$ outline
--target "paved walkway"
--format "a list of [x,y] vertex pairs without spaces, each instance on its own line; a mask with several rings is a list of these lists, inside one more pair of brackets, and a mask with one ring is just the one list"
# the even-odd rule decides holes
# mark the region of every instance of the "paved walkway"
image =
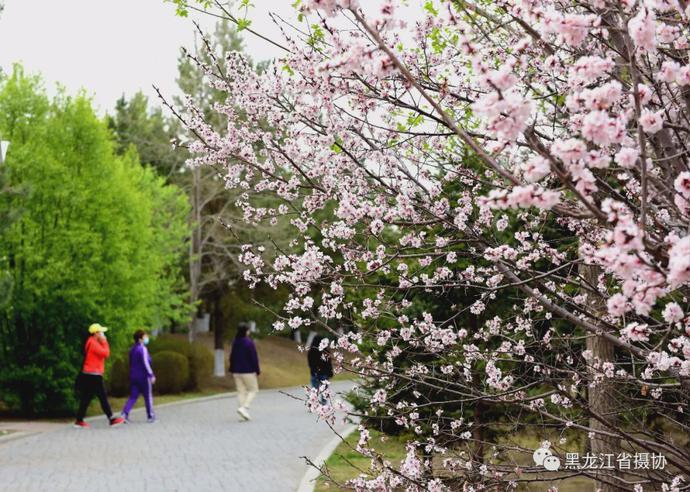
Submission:
[[[315,416],[308,413],[302,403],[274,390],[261,391],[252,405],[252,422],[239,422],[236,411],[236,398],[228,397],[187,403],[160,408],[157,413],[160,420],[155,424],[146,424],[144,415],[138,409],[133,415],[133,424],[108,429],[104,417],[91,421],[92,429],[84,430],[65,426],[57,430],[0,443],[0,490],[13,492],[36,491],[119,491],[166,491],[294,492],[307,468],[301,456],[315,457],[334,435],[325,422],[317,422]],[[335,390],[348,389],[351,383],[334,383]],[[300,397],[304,394],[301,388],[286,391]]]

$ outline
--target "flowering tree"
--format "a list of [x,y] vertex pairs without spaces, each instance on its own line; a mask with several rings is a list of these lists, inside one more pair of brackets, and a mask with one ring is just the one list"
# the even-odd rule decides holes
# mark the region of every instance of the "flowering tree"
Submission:
[[[528,0],[424,2],[424,18],[410,23],[397,1],[309,0],[299,6],[302,24],[284,36],[285,56],[262,75],[251,70],[239,54],[207,67],[208,83],[228,93],[227,103],[215,108],[228,119],[228,132],[218,133],[199,114],[186,123],[197,136],[191,166],[227,164],[227,185],[244,190],[239,201],[248,222],[274,221],[288,215],[295,230],[293,249],[268,262],[257,247],[244,245],[245,278],[254,285],[289,286],[292,295],[274,328],[350,324],[358,328],[334,341],[331,348],[339,369],[360,374],[371,395],[366,415],[410,431],[407,459],[391,464],[371,450],[364,427],[357,450],[371,457],[375,476],[361,477],[350,484],[358,490],[510,490],[522,482],[555,481],[579,474],[594,478],[602,490],[682,490],[690,472],[688,389],[690,373],[690,319],[687,315],[690,277],[690,120],[689,7],[687,0]],[[519,435],[532,434],[566,465],[569,452],[585,452],[599,460],[597,466],[564,466],[555,474],[531,462],[534,449],[520,444]],[[654,457],[659,463],[635,466],[605,462],[604,455]],[[263,194],[275,194],[284,201],[277,209],[255,205]],[[334,410],[312,395],[310,407],[331,419]]]

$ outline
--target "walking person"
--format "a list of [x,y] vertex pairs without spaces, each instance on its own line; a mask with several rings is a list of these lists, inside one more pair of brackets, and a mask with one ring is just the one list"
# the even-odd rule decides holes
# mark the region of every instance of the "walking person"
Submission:
[[233,341],[230,357],[230,371],[233,375],[238,394],[239,407],[236,409],[242,419],[247,421],[251,419],[249,412],[250,406],[258,391],[258,376],[260,373],[259,361],[254,342],[248,335],[248,327],[246,323],[238,323],[237,333]]
[[[330,380],[333,376],[333,369],[330,355],[330,351],[327,346],[322,352],[319,347],[324,338],[319,335],[315,335],[311,342],[310,347],[307,353],[307,358],[311,376],[311,386],[320,391],[323,382]],[[319,399],[322,405],[326,403],[325,399],[322,394]]]
[[108,329],[95,322],[89,328],[90,335],[86,342],[84,350],[84,359],[81,371],[78,377],[76,386],[80,394],[80,403],[74,427],[79,428],[90,428],[89,424],[84,421],[85,414],[90,403],[94,396],[98,397],[103,411],[107,417],[111,426],[116,426],[123,423],[124,419],[113,416],[106,394],[103,377],[105,361],[110,355],[110,348],[105,333]]
[[129,352],[130,382],[130,396],[123,409],[121,415],[125,420],[125,422],[129,422],[129,415],[139,396],[143,394],[146,410],[148,423],[154,423],[156,420],[153,408],[153,399],[152,388],[155,383],[155,376],[151,364],[151,357],[147,348],[149,341],[149,335],[143,330],[137,330],[134,334],[134,344]]

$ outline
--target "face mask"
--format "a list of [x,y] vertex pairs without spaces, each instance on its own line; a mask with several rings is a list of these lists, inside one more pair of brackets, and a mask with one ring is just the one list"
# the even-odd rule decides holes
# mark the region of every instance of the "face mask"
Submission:
[[149,338],[148,337],[144,337],[143,340],[144,345],[148,345],[149,341]]

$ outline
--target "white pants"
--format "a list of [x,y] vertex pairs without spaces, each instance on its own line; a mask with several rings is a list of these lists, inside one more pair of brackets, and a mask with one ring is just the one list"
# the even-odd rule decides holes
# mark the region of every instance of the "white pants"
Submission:
[[233,373],[233,376],[238,395],[239,405],[240,407],[249,408],[258,391],[258,381],[256,373]]

